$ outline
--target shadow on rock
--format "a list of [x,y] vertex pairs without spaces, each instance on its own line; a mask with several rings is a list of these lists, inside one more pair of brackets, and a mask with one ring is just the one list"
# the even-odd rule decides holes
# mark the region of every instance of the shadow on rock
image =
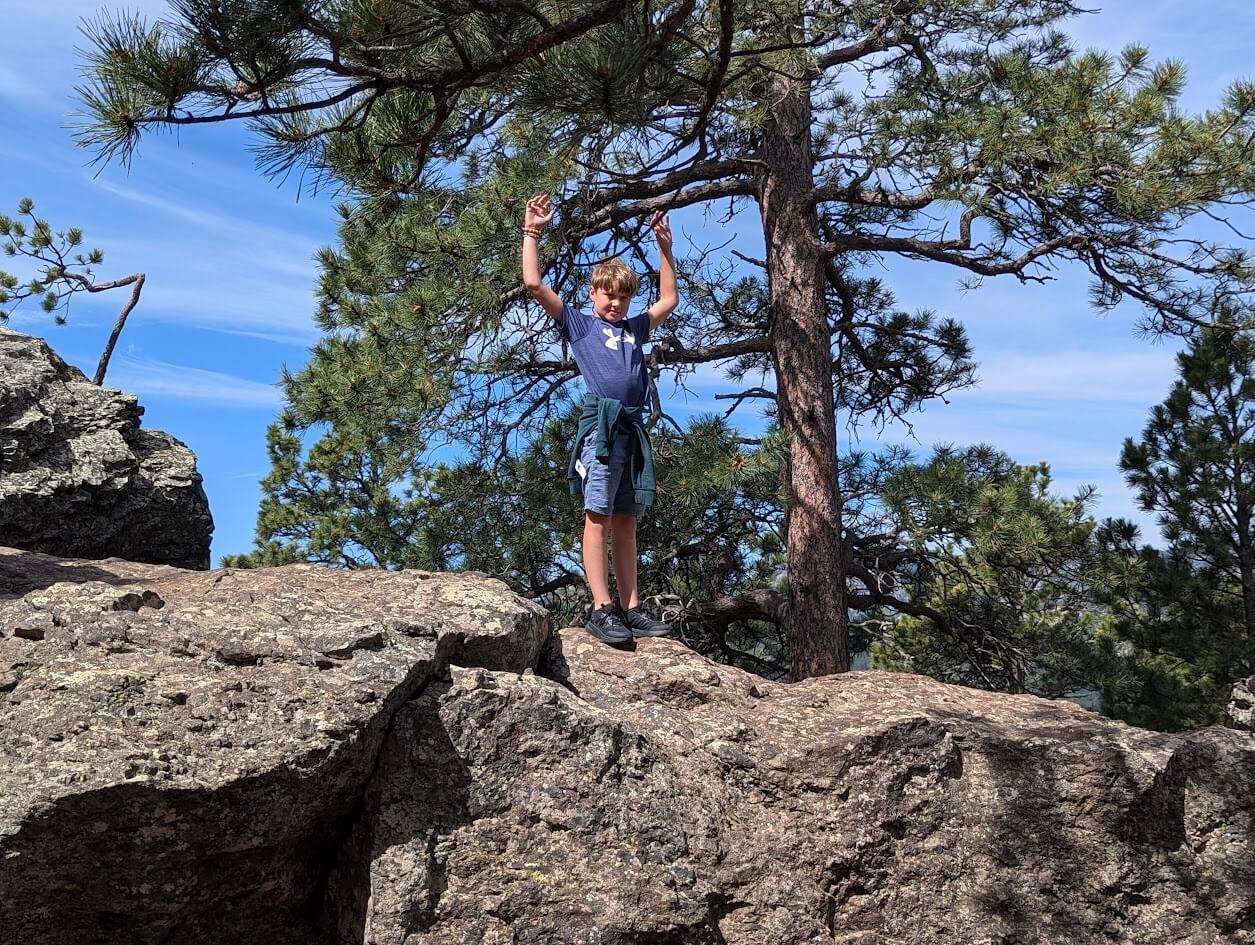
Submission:
[[440,698],[451,689],[449,682],[431,683],[420,697],[400,708],[382,747],[368,790],[330,878],[324,926],[333,941],[347,945],[371,941],[403,940],[407,934],[429,930],[435,923],[440,900],[448,884],[446,837],[474,818],[470,809],[470,775],[440,716]]
[[266,941],[267,945],[311,945],[322,940],[317,927],[321,893],[352,796],[334,789],[345,768],[338,766],[317,780],[288,769],[234,782],[215,790],[169,789],[151,781],[124,783],[64,797],[33,812],[16,834],[0,839],[0,878],[5,894],[0,897],[0,925],[4,941],[38,945],[197,943],[203,945]]
[[61,559],[37,552],[14,549],[0,548],[0,600],[17,598],[62,582],[77,583],[96,581],[117,586],[126,586],[142,580],[153,568],[142,564],[136,565],[118,560],[116,564],[121,567],[129,567],[131,572],[110,571],[98,566],[89,560]]

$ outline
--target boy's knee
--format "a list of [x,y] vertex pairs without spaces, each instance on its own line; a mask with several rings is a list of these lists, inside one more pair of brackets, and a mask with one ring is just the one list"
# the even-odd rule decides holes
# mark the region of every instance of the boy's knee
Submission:
[[585,508],[585,522],[590,522],[600,527],[606,527],[611,523],[612,515],[593,511]]

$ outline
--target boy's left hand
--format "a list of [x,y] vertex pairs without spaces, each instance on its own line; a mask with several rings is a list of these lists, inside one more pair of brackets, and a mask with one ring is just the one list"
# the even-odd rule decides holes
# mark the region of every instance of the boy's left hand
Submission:
[[653,215],[650,224],[659,245],[660,250],[666,253],[670,252],[672,248],[672,237],[666,212],[657,209]]

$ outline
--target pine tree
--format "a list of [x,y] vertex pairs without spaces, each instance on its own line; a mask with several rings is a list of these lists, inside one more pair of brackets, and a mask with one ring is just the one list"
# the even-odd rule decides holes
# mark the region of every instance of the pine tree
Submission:
[[928,463],[897,470],[885,487],[885,499],[916,557],[904,604],[887,611],[885,630],[871,648],[875,666],[918,672],[961,685],[1057,697],[1094,688],[1094,640],[1111,615],[1099,598],[1136,587],[1140,573],[1136,561],[1098,541],[1098,524],[1089,514],[1095,491],[1087,486],[1070,499],[1051,495],[1049,464],[1022,466],[987,446],[960,451],[940,449]]
[[93,380],[98,386],[103,383],[113,350],[129,315],[138,303],[146,277],[142,272],[107,282],[96,281],[94,268],[104,261],[104,251],[72,252],[82,244],[83,232],[78,228],[55,232],[47,220],[35,216],[33,199],[23,198],[19,203],[17,217],[0,214],[0,237],[4,237],[3,250],[6,256],[26,260],[34,264],[38,273],[25,282],[14,275],[0,270],[0,307],[0,322],[5,322],[17,307],[28,299],[38,297],[43,311],[52,314],[57,324],[65,324],[73,295],[81,292],[96,293],[133,285],[132,294],[118,316],[100,357]]
[[1119,463],[1143,510],[1158,512],[1158,523],[1175,554],[1189,562],[1194,570],[1214,576],[1214,586],[1236,597],[1246,634],[1245,673],[1255,673],[1255,370],[1255,335],[1226,326],[1203,330],[1177,358],[1180,377],[1164,403],[1155,407],[1139,443],[1126,438]]
[[1125,439],[1119,464],[1144,510],[1155,512],[1168,548],[1137,547],[1138,530],[1128,522],[1114,523],[1106,542],[1140,558],[1145,576],[1131,594],[1110,596],[1114,617],[1099,641],[1105,653],[1102,694],[1108,712],[1137,724],[1172,730],[1222,722],[1232,681],[1255,671],[1255,378],[1255,336],[1221,326],[1203,331],[1177,357],[1179,378],[1163,403],[1154,407],[1140,440]]
[[[1094,304],[1108,308],[1127,296],[1142,302],[1150,331],[1183,331],[1208,322],[1245,292],[1246,255],[1180,231],[1193,216],[1251,188],[1251,85],[1236,84],[1214,111],[1188,118],[1174,107],[1185,77],[1180,63],[1151,64],[1145,48],[1074,56],[1055,26],[1078,9],[1068,0],[949,0],[933,3],[868,2],[804,12],[773,0],[638,4],[622,0],[533,5],[292,2],[288,0],[175,0],[172,22],[151,27],[131,16],[96,21],[81,143],[128,161],[145,129],[244,118],[262,135],[261,159],[276,173],[303,166],[347,192],[342,260],[328,260],[321,324],[337,341],[301,375],[316,396],[337,385],[320,374],[356,380],[327,409],[384,418],[406,366],[423,365],[415,382],[447,395],[432,427],[488,450],[514,433],[535,433],[550,417],[549,400],[574,376],[571,361],[535,330],[518,282],[516,230],[524,199],[539,190],[559,193],[559,225],[544,247],[559,294],[574,292],[584,263],[611,253],[643,259],[640,236],[653,209],[752,204],[765,255],[733,273],[690,260],[683,285],[697,309],[654,343],[654,367],[683,372],[702,362],[729,362],[734,380],[761,368],[775,377],[769,397],[790,447],[784,471],[788,571],[787,634],[794,678],[845,670],[850,603],[835,417],[842,404],[879,414],[914,407],[963,381],[967,351],[956,322],[866,309],[857,272],[870,259],[895,254],[952,267],[974,283],[999,274],[1043,282],[1060,262],[1079,262],[1094,275]],[[383,364],[389,383],[375,384],[365,368]],[[847,354],[859,366],[845,375],[833,369]]]
[[1114,520],[1104,525],[1108,531],[1099,541],[1136,561],[1140,578],[1120,592],[1113,588],[1097,595],[1109,611],[1095,636],[1094,670],[1104,713],[1142,727],[1171,731],[1224,723],[1233,680],[1242,675],[1247,642],[1240,593],[1173,547],[1163,550],[1148,546],[1137,547],[1138,529],[1130,522]]

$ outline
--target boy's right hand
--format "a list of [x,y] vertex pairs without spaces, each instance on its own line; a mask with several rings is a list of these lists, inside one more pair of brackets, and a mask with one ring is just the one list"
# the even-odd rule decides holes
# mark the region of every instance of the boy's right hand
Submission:
[[542,228],[552,221],[555,211],[550,202],[548,195],[541,194],[533,197],[526,203],[524,226]]

